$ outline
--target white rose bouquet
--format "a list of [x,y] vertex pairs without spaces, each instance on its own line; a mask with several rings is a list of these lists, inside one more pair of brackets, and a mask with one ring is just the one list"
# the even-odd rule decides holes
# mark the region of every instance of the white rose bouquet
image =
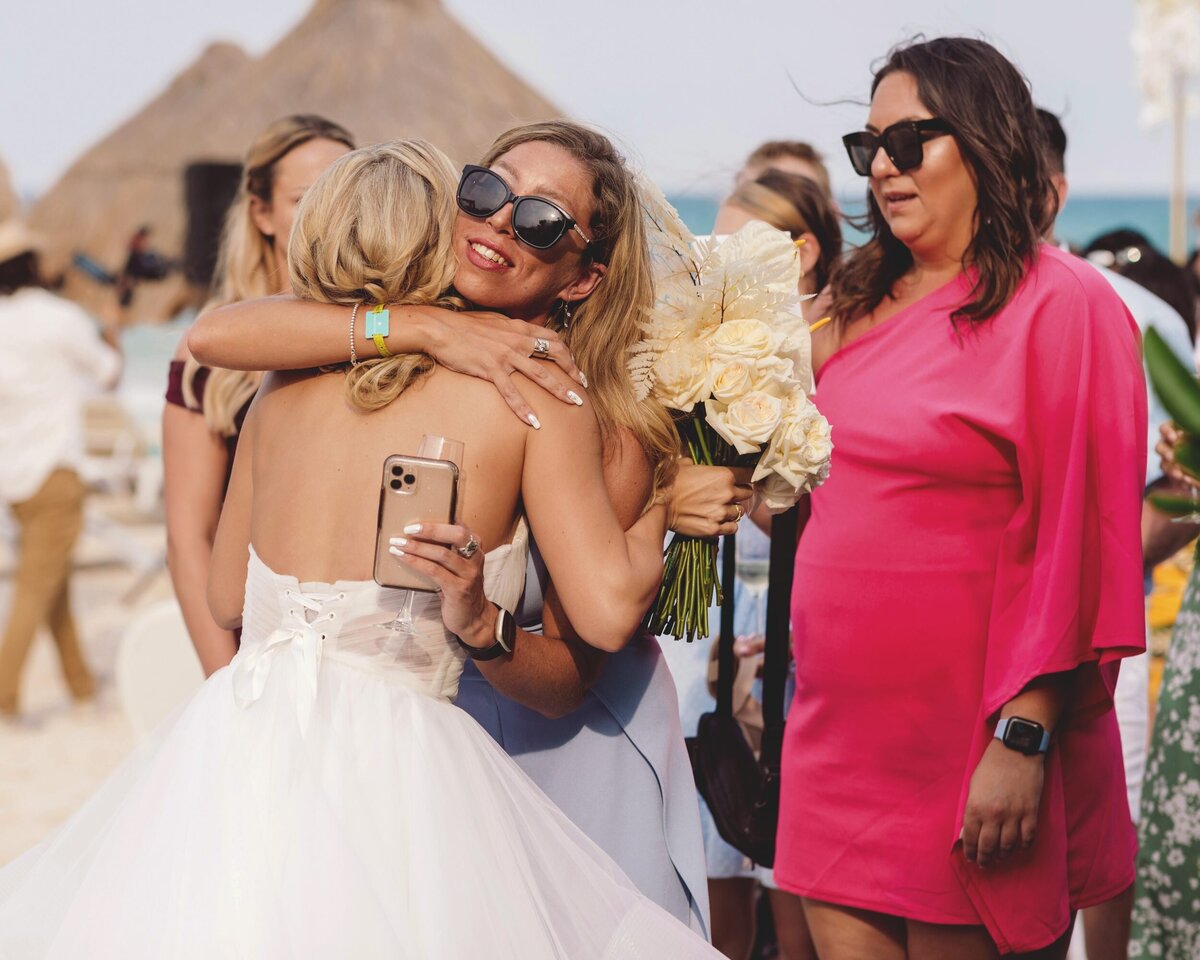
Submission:
[[[750,222],[730,237],[695,241],[663,199],[647,209],[656,275],[656,303],[643,324],[644,338],[634,349],[629,368],[640,400],[651,395],[673,411],[686,454],[699,465],[752,466],[755,490],[772,512],[783,512],[827,478],[832,448],[829,425],[810,399],[812,385],[809,329],[800,312],[798,254],[788,234],[760,222]],[[655,633],[688,639],[709,635],[708,609],[722,598],[717,565],[717,541],[676,535],[667,548],[663,584],[645,625]]]

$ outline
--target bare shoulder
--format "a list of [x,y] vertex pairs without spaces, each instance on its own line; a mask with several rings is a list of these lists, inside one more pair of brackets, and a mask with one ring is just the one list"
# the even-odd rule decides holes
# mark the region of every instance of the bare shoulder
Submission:
[[177,342],[172,360],[177,361],[188,361],[192,359],[192,355],[187,346],[188,334],[186,330]]
[[823,365],[832,357],[839,347],[840,335],[835,322],[831,321],[821,325],[811,336],[812,352],[812,364],[814,375],[818,374]]
[[589,437],[599,433],[599,426],[594,409],[586,390],[573,381],[554,364],[546,364],[551,375],[574,391],[583,401],[582,405],[566,403],[556,397],[539,384],[519,373],[512,373],[512,380],[525,399],[533,409],[543,429],[579,431]]

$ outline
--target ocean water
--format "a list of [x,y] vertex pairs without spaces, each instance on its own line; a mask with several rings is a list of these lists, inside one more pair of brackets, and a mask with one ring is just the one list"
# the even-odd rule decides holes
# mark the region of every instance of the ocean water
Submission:
[[[1099,235],[1120,228],[1129,228],[1141,232],[1161,251],[1166,252],[1169,245],[1169,199],[1165,196],[1123,196],[1071,194],[1058,219],[1058,236],[1073,246],[1082,248]],[[695,233],[709,233],[720,202],[716,198],[680,195],[670,198],[687,226]],[[1197,243],[1196,215],[1200,210],[1200,197],[1189,199],[1189,231],[1188,250],[1194,249]],[[846,214],[860,213],[864,207],[863,197],[846,195],[838,199]],[[862,234],[847,226],[845,233],[848,243],[861,242]]]
[[[166,381],[167,365],[178,341],[190,323],[191,317],[183,317],[169,324],[152,326],[137,325],[125,330],[122,340],[126,356],[126,369],[118,395],[152,442],[157,437]],[[1168,199],[1160,196],[1102,196],[1072,195],[1058,220],[1059,237],[1080,248],[1100,234],[1118,228],[1127,227],[1141,231],[1162,251],[1168,247]],[[719,201],[712,197],[677,195],[669,198],[693,233],[702,234],[711,231]],[[1200,197],[1189,204],[1189,250],[1196,245],[1195,213],[1200,209]],[[862,209],[862,202],[843,197],[842,208],[851,213]],[[847,227],[847,242],[854,243],[863,236]]]

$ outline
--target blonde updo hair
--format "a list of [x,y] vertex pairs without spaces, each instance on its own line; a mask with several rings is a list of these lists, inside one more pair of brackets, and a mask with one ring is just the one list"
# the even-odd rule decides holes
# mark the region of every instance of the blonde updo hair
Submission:
[[[461,306],[462,302],[448,296],[456,268],[452,237],[457,173],[446,155],[425,140],[393,140],[355,151],[337,160],[308,190],[298,209],[288,250],[289,273],[294,293],[301,298],[326,303]],[[350,401],[363,410],[381,409],[436,366],[425,354],[403,354],[365,361],[348,370],[347,391]],[[360,322],[365,322],[365,310],[359,309]]]
[[[274,238],[264,235],[255,224],[251,211],[254,197],[267,204],[272,201],[277,164],[292,151],[313,140],[324,139],[343,144],[353,151],[355,145],[352,135],[340,125],[316,115],[291,115],[274,121],[252,142],[243,159],[243,169],[238,192],[225,218],[214,280],[214,295],[205,309],[272,295],[277,292],[278,280],[275,273]],[[221,436],[233,436],[237,431],[236,414],[256,393],[262,377],[261,372],[213,368],[204,389],[204,415],[209,428]],[[194,376],[201,366],[190,357],[184,364],[183,389],[185,402],[192,410],[198,406],[193,386]]]

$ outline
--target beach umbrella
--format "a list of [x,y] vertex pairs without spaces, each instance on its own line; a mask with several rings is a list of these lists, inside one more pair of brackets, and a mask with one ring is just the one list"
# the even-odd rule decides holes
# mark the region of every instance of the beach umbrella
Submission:
[[1200,0],[1137,0],[1136,16],[1132,42],[1138,65],[1138,79],[1143,98],[1142,122],[1150,127],[1169,121],[1172,128],[1172,170],[1170,216],[1170,255],[1178,264],[1186,260],[1186,196],[1184,180],[1185,160],[1185,117],[1196,105],[1188,93],[1188,85],[1200,72]]
[[[436,0],[318,0],[304,18],[268,52],[255,59],[228,42],[211,45],[156,98],[79,158],[36,205],[31,221],[49,241],[48,267],[64,271],[77,250],[114,272],[123,264],[128,240],[141,225],[150,226],[150,247],[169,259],[182,257],[185,231],[184,173],[189,164],[237,162],[251,139],[273,120],[290,113],[318,113],[343,125],[363,144],[399,137],[423,137],[443,148],[457,163],[475,160],[498,133],[519,122],[561,116],[561,111],[505,66]],[[164,282],[142,284],[132,304],[134,319],[165,319],[195,295],[178,271]],[[67,270],[66,294],[94,307],[110,292],[81,270]]]

